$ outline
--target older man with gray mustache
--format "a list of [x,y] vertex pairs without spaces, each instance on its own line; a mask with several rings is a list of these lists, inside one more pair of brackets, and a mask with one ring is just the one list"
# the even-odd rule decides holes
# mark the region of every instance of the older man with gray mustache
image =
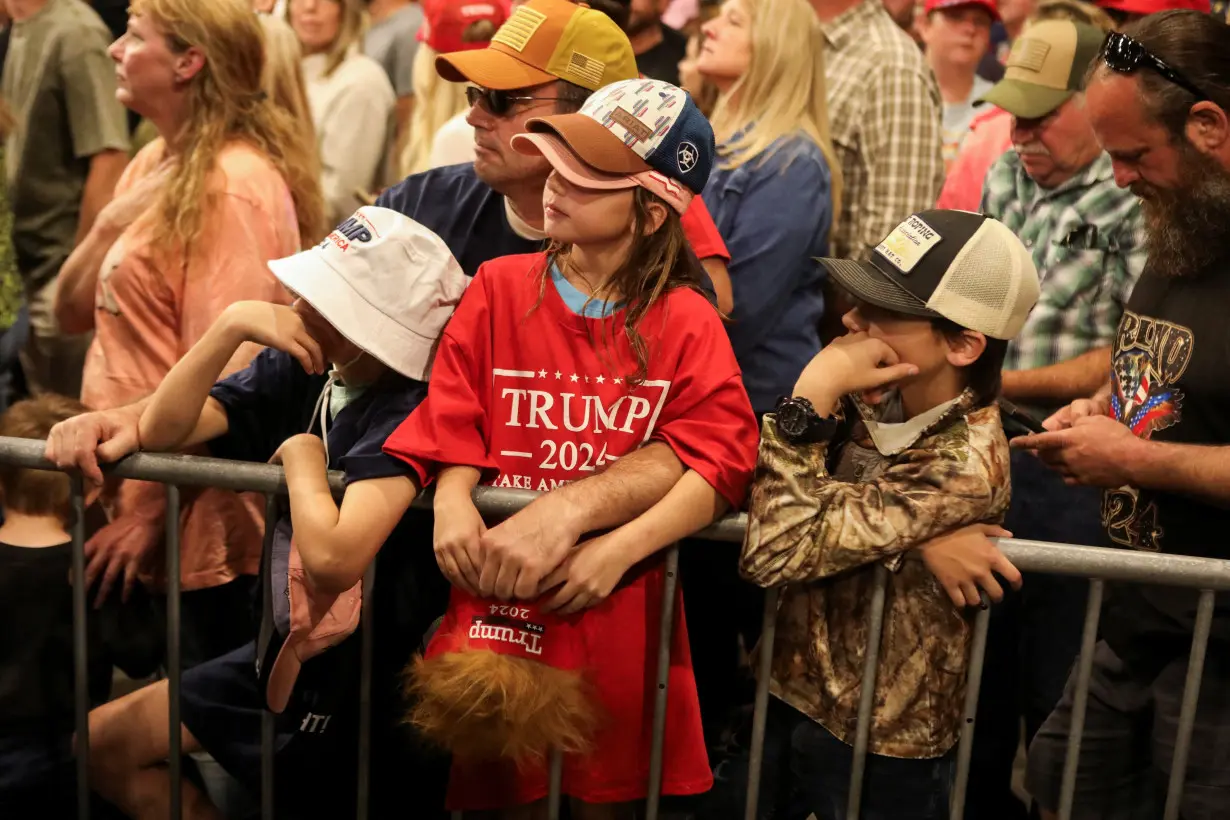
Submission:
[[[1041,297],[1019,336],[1009,344],[1003,377],[1003,394],[1042,419],[1077,398],[1090,395],[1107,382],[1112,342],[1126,303],[1145,262],[1141,209],[1135,195],[1116,186],[1110,155],[1103,152],[1086,112],[1082,82],[1105,37],[1101,29],[1058,19],[1034,24],[1014,43],[1003,79],[983,97],[1012,114],[1014,148],[990,167],[980,209],[1013,229],[1030,249],[1041,280]],[[1002,659],[988,658],[975,755],[981,775],[972,777],[968,817],[1024,818],[1024,807],[1012,797],[1009,783],[1023,709],[1028,741],[1060,697],[1078,645],[1086,591],[1082,581],[1051,576],[1027,576],[1021,593],[994,612],[988,653],[1003,653]],[[1012,460],[1013,501],[1005,526],[1020,538],[1079,544],[1101,544],[1101,495],[1095,488],[1065,486],[1061,477],[1029,453],[1017,451]]]

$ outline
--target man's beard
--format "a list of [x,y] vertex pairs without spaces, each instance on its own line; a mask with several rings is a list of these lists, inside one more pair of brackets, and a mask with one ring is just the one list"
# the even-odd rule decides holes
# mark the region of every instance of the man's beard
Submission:
[[1143,182],[1134,183],[1132,190],[1140,196],[1145,226],[1149,268],[1167,276],[1182,277],[1199,275],[1227,257],[1230,246],[1230,172],[1215,160],[1202,153],[1184,139],[1179,146],[1179,182],[1173,189],[1162,189]]
[[626,29],[626,33],[629,37],[637,35],[652,28],[660,23],[660,19],[652,15],[640,15],[634,12],[630,14]]

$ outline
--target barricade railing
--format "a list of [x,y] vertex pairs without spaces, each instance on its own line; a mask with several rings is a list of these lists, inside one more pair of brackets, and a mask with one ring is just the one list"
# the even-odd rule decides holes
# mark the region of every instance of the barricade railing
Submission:
[[[1216,592],[1230,590],[1230,561],[999,538],[999,548],[1022,571],[1090,578],[1090,588],[1076,673],[1077,679],[1058,810],[1060,820],[1071,816],[1080,746],[1105,581],[1192,588],[1200,591],[1163,819],[1178,819]],[[171,819],[181,818],[180,647],[179,507],[181,486],[208,487],[265,494],[265,555],[268,559],[278,496],[286,493],[285,475],[279,466],[182,455],[136,453],[107,468],[110,475],[166,484],[167,496],[167,665],[170,736],[168,770],[172,782]],[[88,719],[89,708],[84,541],[85,515],[82,478],[71,476],[74,688],[78,819],[90,818]],[[846,819],[859,818],[889,572],[880,564],[868,616],[868,645],[865,654]],[[678,579],[678,547],[667,550],[657,672],[646,819],[659,820],[674,595]],[[744,820],[756,820],[779,589],[766,592],[761,639],[756,660],[757,678]],[[975,613],[962,731],[949,816],[962,819],[990,613],[985,606]],[[371,666],[372,662],[371,595],[363,596],[356,819],[366,820],[370,808]],[[539,494],[530,491],[482,487],[475,491],[476,505],[486,518],[510,517]],[[266,711],[262,719],[261,817],[275,818],[273,779],[274,716]],[[43,459],[43,441],[0,437],[0,463],[45,470],[58,469]],[[693,537],[704,540],[741,543],[746,527],[746,515],[727,516]],[[560,817],[562,761],[554,754],[550,762],[549,820]],[[262,638],[273,628],[270,584],[264,583]],[[344,490],[342,473],[330,473],[329,484],[338,495]],[[429,496],[417,498],[415,507],[430,508]],[[369,569],[364,585],[370,588],[373,573]]]

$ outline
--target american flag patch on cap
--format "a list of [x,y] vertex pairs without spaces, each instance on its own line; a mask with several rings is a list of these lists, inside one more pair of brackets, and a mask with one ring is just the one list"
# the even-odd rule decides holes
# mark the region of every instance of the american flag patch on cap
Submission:
[[580,78],[583,82],[577,83],[586,86],[601,86],[605,67],[605,63],[577,52],[572,52],[566,72]]

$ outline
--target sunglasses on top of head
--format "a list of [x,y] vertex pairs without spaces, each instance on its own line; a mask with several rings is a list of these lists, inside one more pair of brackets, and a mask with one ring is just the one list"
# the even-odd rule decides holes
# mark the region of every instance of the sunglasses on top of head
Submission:
[[465,93],[468,105],[472,107],[481,101],[485,109],[493,115],[498,116],[503,116],[509,112],[515,103],[521,103],[555,101],[561,99],[557,97],[535,97],[502,90],[489,89],[473,86],[468,86]]
[[1200,101],[1208,100],[1209,96],[1179,72],[1146,48],[1143,44],[1124,34],[1114,31],[1107,38],[1103,46],[1102,57],[1106,65],[1114,71],[1125,74],[1130,74],[1142,68],[1151,69],[1165,79],[1193,94]]

